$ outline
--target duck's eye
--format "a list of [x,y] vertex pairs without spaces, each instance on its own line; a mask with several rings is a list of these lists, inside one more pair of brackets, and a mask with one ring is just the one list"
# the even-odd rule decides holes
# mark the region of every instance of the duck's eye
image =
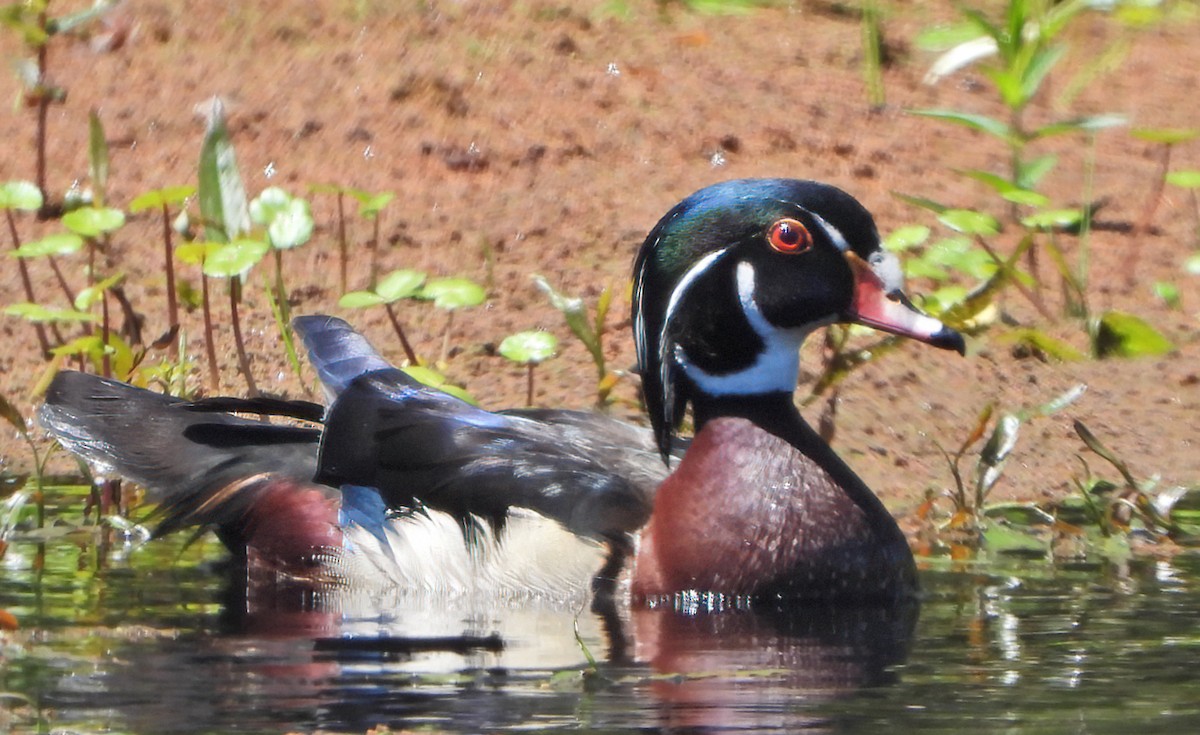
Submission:
[[793,254],[807,251],[812,245],[812,239],[808,230],[800,221],[790,218],[786,218],[776,221],[770,228],[767,239],[771,247],[780,253]]

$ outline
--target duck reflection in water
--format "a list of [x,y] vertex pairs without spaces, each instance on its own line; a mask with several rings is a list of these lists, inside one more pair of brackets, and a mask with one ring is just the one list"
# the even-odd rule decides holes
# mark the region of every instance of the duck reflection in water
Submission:
[[[799,379],[799,347],[810,331],[832,323],[858,323],[963,353],[962,336],[916,309],[903,294],[899,264],[883,250],[871,214],[841,189],[793,179],[736,180],[710,186],[679,202],[652,229],[635,259],[632,322],[649,430],[591,412],[537,409],[488,412],[412,380],[387,362],[348,323],[328,316],[299,317],[294,324],[326,391],[328,407],[296,401],[214,399],[191,404],[85,374],[60,373],[48,391],[41,422],[74,453],[146,487],[162,507],[160,534],[186,526],[211,526],[250,571],[243,629],[290,636],[280,611],[309,609],[290,621],[327,640],[356,634],[356,621],[373,621],[377,640],[425,639],[469,640],[495,631],[507,642],[511,627],[503,619],[544,608],[571,622],[587,598],[610,641],[610,659],[631,658],[683,674],[714,670],[780,668],[802,688],[835,689],[885,679],[888,665],[902,659],[915,615],[915,563],[900,529],[879,500],[798,414],[792,395]],[[502,657],[517,662],[524,643],[552,634],[560,641],[573,640],[569,626],[537,623],[525,640],[515,628]],[[721,680],[661,685],[669,699],[707,698],[716,707]],[[274,425],[234,413],[286,414],[309,425]],[[278,592],[308,589],[319,604],[296,606]],[[688,442],[675,435],[689,407],[696,433]],[[698,607],[751,607],[753,610],[700,611]]]

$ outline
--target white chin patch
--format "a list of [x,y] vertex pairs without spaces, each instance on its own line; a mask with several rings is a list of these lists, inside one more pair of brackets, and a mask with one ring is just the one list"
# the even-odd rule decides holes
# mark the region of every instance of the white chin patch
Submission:
[[868,262],[875,274],[884,285],[886,294],[898,290],[902,290],[904,286],[904,276],[900,261],[895,254],[880,249],[870,255]]
[[811,330],[823,324],[812,324],[798,329],[780,329],[770,324],[760,310],[755,300],[755,269],[749,262],[740,262],[737,267],[737,283],[739,299],[744,314],[751,327],[765,345],[753,364],[739,371],[721,374],[711,374],[695,365],[681,348],[676,346],[675,357],[687,376],[705,393],[716,396],[729,395],[750,395],[774,392],[793,392],[797,384],[799,372],[799,349],[804,339]]

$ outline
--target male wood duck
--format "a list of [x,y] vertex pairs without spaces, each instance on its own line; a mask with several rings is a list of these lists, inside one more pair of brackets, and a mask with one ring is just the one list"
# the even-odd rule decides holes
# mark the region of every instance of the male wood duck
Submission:
[[[235,400],[198,406],[101,378],[65,371],[47,391],[40,421],[72,452],[148,488],[163,507],[159,534],[187,525],[212,525],[234,553],[291,574],[343,576],[382,571],[394,585],[449,592],[478,584],[478,578],[547,595],[596,580],[607,591],[624,569],[635,604],[687,604],[688,600],[818,599],[895,600],[916,590],[913,560],[903,535],[880,501],[804,421],[793,403],[801,341],[814,329],[835,322],[864,324],[962,353],[962,336],[915,309],[903,295],[899,266],[882,248],[872,216],[849,194],[812,180],[733,180],[700,190],[672,208],[650,232],[634,263],[633,329],[650,430],[587,412],[530,409],[488,412],[418,383],[388,363],[344,321],[328,316],[300,317],[294,324],[331,401],[324,411],[297,403],[269,405]],[[224,408],[277,413],[282,411],[324,424],[319,427],[273,425],[219,411]],[[689,404],[696,432],[690,444],[675,437]],[[567,543],[592,549],[582,567],[568,562]],[[532,559],[541,569],[514,576],[508,566]],[[517,530],[526,526],[553,529],[553,538]]]

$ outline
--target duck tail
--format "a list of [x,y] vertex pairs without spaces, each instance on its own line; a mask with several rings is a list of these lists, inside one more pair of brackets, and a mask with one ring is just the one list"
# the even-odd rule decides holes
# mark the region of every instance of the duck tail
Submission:
[[[311,484],[316,469],[318,429],[270,424],[209,410],[193,410],[182,400],[93,375],[64,370],[50,383],[38,420],[63,446],[102,472],[121,476],[145,488],[149,499],[158,504],[156,536],[189,526],[213,526],[231,551],[240,555],[255,544],[282,554],[304,555],[296,549],[321,547],[334,542],[326,525],[336,530],[336,491]],[[288,536],[287,543],[298,548],[281,548],[280,542]]]
[[371,345],[367,340],[342,319],[325,315],[313,315],[293,318],[292,324],[307,349],[310,361],[331,398],[335,397],[348,387],[354,379],[364,374],[393,367]]

